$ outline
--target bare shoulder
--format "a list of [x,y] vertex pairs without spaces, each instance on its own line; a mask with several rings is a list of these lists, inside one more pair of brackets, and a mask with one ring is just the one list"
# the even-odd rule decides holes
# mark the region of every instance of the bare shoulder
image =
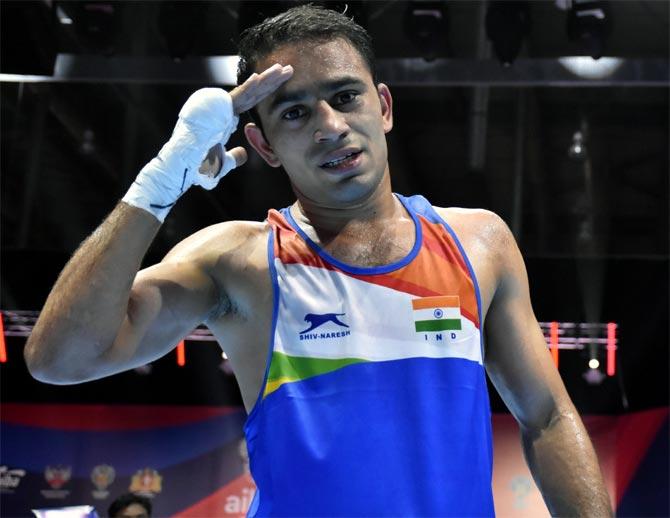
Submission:
[[445,207],[441,207],[433,206],[439,215],[443,217],[451,225],[458,222],[461,223],[468,223],[472,224],[483,223],[499,220],[502,221],[498,215],[491,211],[485,209],[477,208]]
[[436,211],[452,228],[458,237],[475,271],[481,291],[484,315],[486,315],[494,296],[505,279],[523,271],[523,263],[513,235],[509,228],[502,218],[493,212],[482,209],[444,208],[435,207]]
[[461,241],[469,243],[473,246],[485,247],[492,254],[498,255],[509,252],[517,247],[512,233],[505,221],[495,213],[489,210],[452,207],[446,208],[434,207],[438,213],[452,228]]
[[252,266],[259,261],[264,262],[266,255],[266,248],[269,225],[265,222],[241,221],[230,221],[213,225],[200,230],[178,243],[164,258],[162,262],[195,262],[207,268],[215,268],[223,263],[244,267]]

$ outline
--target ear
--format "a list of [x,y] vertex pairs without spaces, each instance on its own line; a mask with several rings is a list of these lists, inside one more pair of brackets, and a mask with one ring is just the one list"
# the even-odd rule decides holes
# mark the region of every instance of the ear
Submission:
[[383,122],[383,128],[385,133],[390,132],[393,126],[392,97],[388,86],[383,83],[379,83],[377,86],[381,106]]
[[266,163],[272,167],[280,167],[281,163],[275,154],[272,148],[266,140],[261,129],[255,123],[247,123],[244,128],[244,132],[248,142],[259,154],[264,159]]

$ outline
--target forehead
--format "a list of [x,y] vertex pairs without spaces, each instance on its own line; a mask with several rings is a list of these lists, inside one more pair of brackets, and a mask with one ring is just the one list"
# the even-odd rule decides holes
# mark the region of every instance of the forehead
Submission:
[[293,76],[272,95],[265,99],[262,104],[268,104],[274,97],[296,89],[309,89],[310,85],[321,84],[330,79],[346,76],[359,78],[363,81],[372,83],[372,75],[365,61],[361,55],[348,41],[340,38],[323,42],[315,42],[309,41],[283,45],[258,62],[257,69],[259,73],[276,63],[284,65],[292,65],[294,70]]
[[138,503],[133,503],[123,509],[120,515],[125,518],[131,518],[141,516],[147,516],[147,510],[143,506]]
[[363,57],[347,40],[340,38],[323,42],[313,41],[304,41],[285,44],[273,51],[258,62],[256,73],[261,72],[276,63],[293,66],[293,76],[289,83],[302,75],[307,75],[335,73],[361,74],[370,73]]
[[292,65],[295,70],[294,74],[304,68],[315,72],[325,70],[345,71],[351,73],[360,69],[367,70],[367,66],[361,54],[346,39],[339,38],[322,42],[316,41],[304,41],[282,45],[259,61],[256,71],[259,73],[275,63],[280,63],[284,65]]

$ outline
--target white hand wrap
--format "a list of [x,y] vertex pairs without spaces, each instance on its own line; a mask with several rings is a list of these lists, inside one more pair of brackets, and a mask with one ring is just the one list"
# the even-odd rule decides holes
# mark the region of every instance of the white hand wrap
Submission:
[[[213,189],[218,183],[236,164],[234,157],[223,147],[237,127],[238,117],[234,115],[231,96],[224,90],[217,88],[205,88],[193,92],[180,111],[178,121],[169,140],[161,149],[156,157],[143,167],[123,199],[126,203],[143,209],[154,215],[159,221],[163,222],[169,211],[183,193],[195,183],[208,190]],[[198,169],[212,147],[220,143],[223,149],[223,161],[220,171],[214,176],[199,173]]]

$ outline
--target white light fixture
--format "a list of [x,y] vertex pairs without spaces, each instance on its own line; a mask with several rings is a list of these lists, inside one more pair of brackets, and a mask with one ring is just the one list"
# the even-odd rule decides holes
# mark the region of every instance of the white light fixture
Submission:
[[73,24],[73,20],[69,17],[61,7],[62,6],[57,6],[56,9],[56,15],[59,21],[62,25],[71,25]]
[[578,160],[582,160],[586,154],[585,139],[584,135],[581,131],[577,131],[573,134],[572,143],[568,150],[568,155],[571,159]]
[[584,79],[603,79],[610,76],[621,66],[624,61],[622,58],[610,57],[602,57],[596,60],[589,56],[567,56],[558,58],[559,63],[570,72]]
[[590,369],[598,369],[598,368],[600,365],[599,361],[597,359],[593,358],[589,360],[588,364]]
[[213,83],[225,85],[237,85],[237,69],[240,56],[234,55],[229,56],[218,56],[209,58],[207,62],[208,63],[209,71]]

